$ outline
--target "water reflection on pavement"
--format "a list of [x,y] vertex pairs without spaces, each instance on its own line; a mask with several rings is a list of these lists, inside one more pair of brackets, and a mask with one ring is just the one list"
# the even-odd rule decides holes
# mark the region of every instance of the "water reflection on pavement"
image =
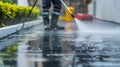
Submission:
[[[107,34],[89,33],[85,33],[81,32],[81,33],[75,29],[73,29],[74,27],[71,27],[72,24],[74,26],[74,23],[69,23],[66,25],[68,25],[66,29],[62,31],[52,30],[48,31],[44,31],[42,26],[40,27],[39,25],[26,31],[28,31],[28,33],[26,33],[22,35],[13,35],[15,36],[11,38],[13,39],[5,39],[4,41],[9,42],[11,40],[14,42],[12,43],[0,51],[0,67],[120,67],[120,50],[119,45],[120,47],[120,42],[119,33],[111,34]],[[116,25],[109,23],[111,24],[110,26],[112,27],[117,26],[117,30],[119,26],[120,25]],[[3,43],[4,45],[3,41],[0,43]],[[89,23],[88,24],[89,26]],[[94,26],[94,23],[93,24]],[[70,28],[69,26],[70,25]]]

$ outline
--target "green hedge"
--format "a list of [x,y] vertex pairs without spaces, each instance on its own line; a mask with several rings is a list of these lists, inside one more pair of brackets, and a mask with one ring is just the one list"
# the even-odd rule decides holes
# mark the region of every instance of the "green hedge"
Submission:
[[12,3],[12,0],[0,0],[1,1],[3,1],[5,3]]
[[[4,23],[9,21],[10,22],[8,23],[12,22],[12,24],[15,19],[19,20],[17,19],[21,20],[21,18],[25,18],[29,16],[28,15],[32,7],[30,6],[19,6],[16,4],[6,3],[2,3],[4,2],[0,1],[0,16],[1,14],[0,19],[0,23],[3,24]],[[37,18],[41,13],[42,12],[38,9],[40,8],[35,7],[34,8],[31,13],[29,18]],[[8,21],[7,21],[7,20],[8,20]]]

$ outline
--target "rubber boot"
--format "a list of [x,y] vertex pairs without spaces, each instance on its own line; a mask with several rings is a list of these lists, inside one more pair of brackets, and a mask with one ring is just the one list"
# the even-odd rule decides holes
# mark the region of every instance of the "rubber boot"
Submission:
[[44,27],[45,30],[49,30],[50,29],[49,22],[50,24],[49,15],[49,10],[47,9],[42,11],[44,12],[42,13],[43,17]]
[[53,10],[52,17],[51,18],[51,22],[50,27],[51,29],[64,30],[64,27],[59,26],[57,25],[59,16],[60,11],[59,10],[57,11],[58,10]]

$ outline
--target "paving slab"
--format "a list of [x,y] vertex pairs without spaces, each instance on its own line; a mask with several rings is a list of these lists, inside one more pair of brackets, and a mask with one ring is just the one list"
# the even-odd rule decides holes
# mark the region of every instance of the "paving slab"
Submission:
[[[87,29],[88,30],[85,29],[86,27],[79,25],[79,22],[74,21],[72,22],[59,21],[59,25],[61,26],[65,26],[65,30],[52,30],[46,31],[42,28],[44,28],[43,24],[41,24],[23,31],[23,35],[21,34],[17,35],[13,35],[12,39],[6,39],[2,41],[3,43],[3,41],[7,42],[9,40],[15,39],[14,43],[12,43],[17,45],[17,51],[14,51],[10,50],[10,46],[8,46],[10,52],[11,51],[12,51],[12,55],[6,57],[6,53],[10,54],[9,53],[9,52],[4,52],[8,50],[7,48],[2,50],[1,49],[0,55],[1,57],[0,62],[0,66],[4,65],[5,67],[9,66],[8,67],[14,66],[12,67],[115,67],[120,66],[120,47],[119,49],[120,44],[120,40],[119,35],[120,25],[116,23],[113,23],[104,21],[96,20],[92,20],[94,21],[80,21],[80,24],[82,23],[87,26]],[[84,28],[80,29],[78,29],[82,27],[84,27]],[[15,61],[15,63],[11,63],[14,61]]]

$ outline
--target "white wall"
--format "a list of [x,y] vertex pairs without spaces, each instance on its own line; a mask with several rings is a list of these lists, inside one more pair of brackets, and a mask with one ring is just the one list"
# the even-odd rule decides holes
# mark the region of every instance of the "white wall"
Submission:
[[24,6],[28,6],[28,0],[18,0],[18,5]]
[[89,4],[88,9],[88,13],[94,15],[94,12],[93,14],[94,10],[93,8],[94,8],[93,4],[93,0],[91,4]]
[[[94,15],[95,17],[103,19],[118,22],[120,23],[120,7],[119,6],[120,6],[120,0],[93,0],[93,3],[92,3],[89,5],[89,8],[88,8],[90,14]],[[95,5],[94,3],[95,3],[95,1],[96,1],[96,6]],[[96,8],[95,8],[96,7]]]

